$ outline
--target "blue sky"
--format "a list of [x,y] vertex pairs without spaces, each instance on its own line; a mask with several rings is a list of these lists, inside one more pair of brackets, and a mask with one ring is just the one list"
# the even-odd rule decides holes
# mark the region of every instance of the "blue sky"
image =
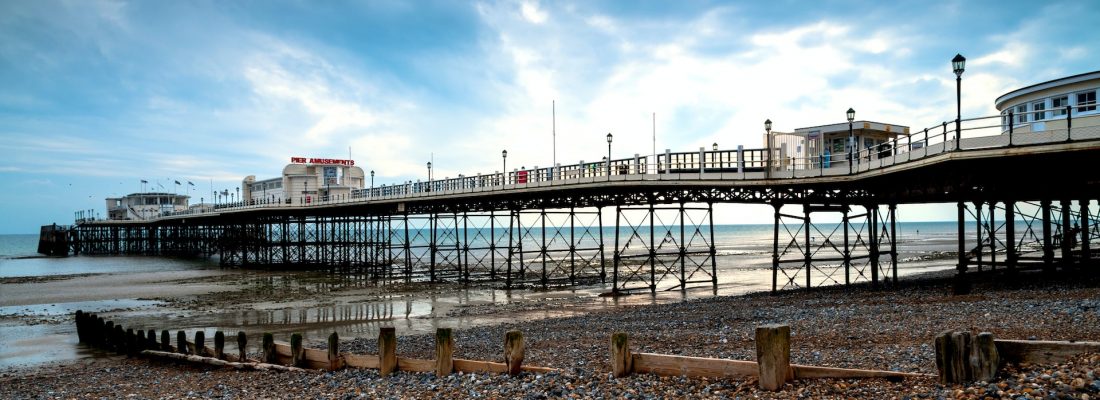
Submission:
[[[1049,79],[1098,69],[1100,4],[1093,1],[1051,2],[960,1],[842,2],[773,1],[765,2],[656,1],[652,2],[271,1],[207,2],[195,1],[3,1],[0,10],[0,233],[32,233],[42,224],[71,222],[74,209],[103,209],[103,198],[139,191],[141,178],[172,188],[172,180],[194,181],[196,199],[215,189],[235,188],[245,175],[275,177],[291,156],[346,158],[349,149],[358,166],[377,171],[377,184],[424,178],[424,164],[434,152],[437,177],[499,170],[501,148],[509,150],[509,165],[551,165],[550,104],[557,101],[557,161],[598,160],[605,151],[604,134],[615,132],[614,157],[650,153],[651,113],[656,112],[657,149],[688,150],[717,141],[722,147],[760,147],[763,119],[771,118],[779,131],[843,121],[846,108],[855,107],[859,118],[923,128],[954,117],[954,78],[948,62],[958,52],[969,58],[963,85],[963,114],[969,116],[994,114],[993,98],[1010,90]],[[951,219],[952,207],[914,207],[901,220]],[[771,214],[732,210],[719,220],[768,223]]]

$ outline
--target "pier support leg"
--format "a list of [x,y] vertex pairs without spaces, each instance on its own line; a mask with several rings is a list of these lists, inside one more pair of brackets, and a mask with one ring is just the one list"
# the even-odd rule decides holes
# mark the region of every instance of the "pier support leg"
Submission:
[[890,253],[891,259],[892,281],[895,288],[898,286],[898,262],[896,220],[896,212],[897,204],[890,204],[889,207],[890,231]]
[[1052,241],[1051,218],[1051,200],[1041,200],[1043,248],[1043,271],[1047,273],[1053,272],[1054,265],[1053,263],[1054,253]]
[[1004,202],[1005,212],[1005,258],[1006,266],[1010,274],[1016,272],[1017,259],[1018,255],[1016,249],[1015,220],[1015,203],[1012,199]]
[[778,289],[779,254],[779,236],[780,212],[781,204],[773,204],[774,214],[773,244],[772,261],[772,292],[773,294],[777,293]]
[[870,219],[870,233],[869,252],[872,280],[872,287],[877,289],[880,285],[879,279],[880,271],[880,264],[879,260],[880,252],[879,218],[880,218],[878,205],[873,204],[866,206],[868,215]]
[[1063,199],[1060,204],[1061,206],[1061,231],[1062,235],[1061,240],[1061,263],[1064,270],[1070,268],[1073,264],[1072,244],[1076,238],[1072,237],[1075,233],[1071,224],[1071,201]]
[[966,204],[963,202],[958,202],[957,206],[958,246],[958,260],[956,277],[953,287],[953,293],[957,295],[970,294],[970,288],[968,279],[966,275],[967,265],[966,250],[965,223]]
[[1081,249],[1081,263],[1083,267],[1091,263],[1090,244],[1091,239],[1090,234],[1091,227],[1089,217],[1090,219],[1090,212],[1089,208],[1090,200],[1086,199],[1079,200],[1081,239],[1080,237]]

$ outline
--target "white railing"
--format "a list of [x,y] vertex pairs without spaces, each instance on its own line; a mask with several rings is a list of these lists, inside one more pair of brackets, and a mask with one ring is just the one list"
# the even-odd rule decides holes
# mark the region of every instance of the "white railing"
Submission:
[[[507,172],[384,185],[356,190],[344,195],[297,198],[293,201],[279,199],[221,204],[162,215],[170,217],[262,208],[286,208],[317,207],[384,200],[413,199],[438,196],[483,193],[511,190],[591,184],[605,182],[640,181],[793,179],[851,175],[915,161],[953,151],[987,149],[1100,139],[1100,123],[1094,122],[1100,115],[1087,118],[1074,117],[1073,110],[1067,109],[1065,115],[1047,120],[1028,123],[1016,123],[1014,114],[963,119],[957,122],[945,122],[875,146],[861,149],[853,153],[835,153],[822,156],[769,158],[767,149],[747,149],[705,150],[659,154],[606,161],[584,162],[547,168],[517,169]],[[1072,127],[1075,118],[1082,126]],[[1044,115],[1052,115],[1052,110],[1046,110]]]

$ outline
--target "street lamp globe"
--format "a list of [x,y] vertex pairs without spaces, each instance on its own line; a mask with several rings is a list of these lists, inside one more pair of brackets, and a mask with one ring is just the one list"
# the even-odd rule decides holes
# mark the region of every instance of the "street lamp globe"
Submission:
[[718,145],[716,142],[712,144],[712,149],[713,151],[717,151],[718,149]]
[[965,70],[965,61],[966,61],[965,57],[958,53],[951,61],[954,73],[960,78]]
[[846,113],[847,119],[850,123],[854,121],[855,117],[855,111],[853,108],[849,108]]
[[507,150],[502,150],[502,158],[506,158],[508,153]]
[[609,132],[606,136],[607,143],[612,143],[613,137],[614,136],[610,133]]
[[767,132],[771,132],[770,131],[772,128],[772,121],[769,119],[768,118],[765,122],[765,128]]

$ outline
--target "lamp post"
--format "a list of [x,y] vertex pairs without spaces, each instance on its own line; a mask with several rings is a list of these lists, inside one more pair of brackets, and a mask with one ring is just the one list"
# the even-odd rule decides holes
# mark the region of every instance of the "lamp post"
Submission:
[[961,135],[961,77],[965,69],[965,58],[960,54],[958,54],[951,60],[953,71],[956,75],[957,99],[956,136],[956,150],[960,149]]
[[766,174],[766,178],[770,178],[772,166],[773,140],[771,135],[772,123],[771,119],[766,119],[765,126],[767,142],[766,167],[767,167]]
[[427,162],[428,176],[428,187],[427,191],[431,191],[431,181],[432,179],[431,174],[432,164],[429,160],[429,162]]
[[507,183],[507,175],[508,177],[506,166],[507,150],[502,150],[502,185]]
[[855,160],[854,153],[856,147],[853,134],[853,124],[855,116],[855,112],[853,108],[849,108],[846,113],[847,118],[849,126],[849,136],[848,140],[849,142],[848,161],[850,169],[850,174],[855,170],[853,165]]
[[374,181],[375,172],[376,171],[372,170],[370,172],[371,181],[370,188],[373,189],[373,185]]
[[244,202],[243,201],[240,197],[240,187],[236,187],[236,193],[235,197],[236,201],[240,202]]
[[611,146],[613,139],[613,135],[609,132],[606,136],[606,140],[608,144],[608,151],[607,164],[607,174],[609,180],[611,173],[611,165],[610,167],[611,159]]

